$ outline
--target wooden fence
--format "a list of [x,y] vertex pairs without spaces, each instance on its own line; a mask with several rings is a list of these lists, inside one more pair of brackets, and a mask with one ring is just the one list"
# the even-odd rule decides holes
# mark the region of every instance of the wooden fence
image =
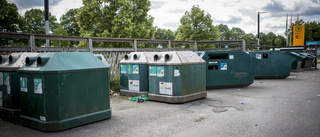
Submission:
[[[233,45],[233,50],[241,50],[245,51],[246,45],[244,40],[220,41],[185,41],[163,40],[139,39],[115,38],[86,37],[61,36],[49,35],[39,34],[17,33],[12,33],[0,32],[0,38],[3,39],[11,38],[24,39],[28,39],[28,47],[6,47],[2,45],[0,47],[0,54],[9,54],[13,52],[40,52],[38,53],[47,52],[90,52],[96,54],[102,54],[106,59],[110,66],[110,81],[119,81],[120,77],[120,67],[119,63],[126,53],[127,54],[131,52],[144,51],[172,51],[185,50],[190,51],[207,50],[211,49],[198,49],[198,45],[203,44],[214,44],[219,46],[213,50],[225,50],[225,48],[220,48],[226,44]],[[87,41],[87,48],[74,48],[52,47],[36,47],[35,39],[62,40],[73,41]],[[132,43],[132,48],[95,48],[92,42],[109,42],[128,43]],[[162,44],[166,45],[165,48],[138,48],[137,45],[139,43],[145,43]],[[171,44],[187,44],[192,45],[192,48],[171,48]]]

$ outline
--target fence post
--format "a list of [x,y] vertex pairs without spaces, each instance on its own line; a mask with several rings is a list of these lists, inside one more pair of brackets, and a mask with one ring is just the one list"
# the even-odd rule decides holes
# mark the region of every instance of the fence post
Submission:
[[171,41],[169,39],[168,44],[168,48],[170,52],[171,50]]
[[242,47],[244,52],[246,52],[246,44],[245,40],[242,40]]
[[88,49],[89,47],[89,52],[93,53],[93,47],[92,42],[92,38],[88,38],[87,43]]
[[134,39],[133,44],[134,51],[137,52],[137,41],[138,40]]
[[34,34],[30,34],[28,39],[28,43],[30,47],[31,51],[31,52],[35,52],[35,38]]
[[197,51],[198,50],[197,41],[194,41],[194,45],[193,46],[195,51]]

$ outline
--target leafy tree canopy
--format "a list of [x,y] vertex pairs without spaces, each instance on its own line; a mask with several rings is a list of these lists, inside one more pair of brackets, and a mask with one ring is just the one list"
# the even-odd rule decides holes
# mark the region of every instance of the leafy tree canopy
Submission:
[[203,9],[202,11],[199,6],[193,6],[190,12],[186,10],[185,14],[180,20],[181,25],[179,26],[175,40],[198,40],[196,41],[203,40],[219,40],[220,38],[218,27],[215,27],[212,23],[213,21],[210,14],[205,14]]
[[[43,11],[39,9],[33,9],[26,11],[24,17],[25,24],[23,32],[29,33],[44,34],[45,34],[45,24],[44,11]],[[52,33],[58,26],[58,25],[56,17],[51,15],[51,13],[49,13],[49,29]]]
[[21,22],[20,15],[19,15],[17,6],[15,4],[9,3],[5,0],[0,0],[0,31],[7,32],[15,32],[19,30],[19,26]]
[[78,9],[70,9],[65,15],[64,13],[60,19],[60,24],[67,32],[69,36],[80,36],[80,28],[78,24],[77,25],[76,14],[78,13]]
[[[83,0],[83,7],[81,7],[76,15],[76,19],[80,28],[81,36],[102,37],[125,38],[149,38],[149,39],[154,37],[155,28],[152,26],[154,18],[147,14],[150,9],[151,2],[148,0],[117,0],[119,1],[111,0]],[[99,46],[107,46],[103,44],[105,43],[100,43]]]
[[[53,46],[58,47],[68,47],[70,46],[70,42],[65,40],[53,40],[52,43]],[[68,33],[67,32],[63,27],[59,26],[56,30],[55,29],[53,35],[66,36],[68,36]]]

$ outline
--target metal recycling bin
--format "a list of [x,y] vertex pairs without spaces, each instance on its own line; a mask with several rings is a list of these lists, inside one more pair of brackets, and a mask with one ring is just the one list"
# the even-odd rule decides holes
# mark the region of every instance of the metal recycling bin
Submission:
[[250,55],[260,60],[260,62],[257,66],[255,76],[256,79],[284,79],[290,76],[292,62],[296,61],[297,57],[287,52],[274,52],[266,51],[264,52],[249,52]]
[[297,71],[301,69],[302,65],[302,62],[307,58],[303,55],[301,55],[295,52],[289,52],[290,55],[291,53],[291,55],[296,57],[296,60],[292,63],[291,68],[292,71]]
[[227,88],[242,87],[246,87],[253,83],[256,67],[260,61],[257,59],[242,51],[201,51],[203,52],[198,52],[203,59],[207,62],[206,67],[206,85],[207,89],[218,88]]
[[59,131],[94,122],[106,119],[111,117],[111,113],[109,91],[110,87],[109,74],[109,66],[104,63],[91,53],[85,52],[72,52],[68,53],[64,52],[58,52],[56,53],[40,53],[36,58],[26,58],[26,65],[18,70],[20,81],[20,96],[21,108],[20,123],[25,126],[44,131]]
[[120,62],[121,69],[120,80],[120,95],[137,96],[147,96],[148,94],[148,61],[146,56],[144,52],[131,52],[130,54],[126,54],[122,60]]
[[25,58],[28,57],[33,57],[39,54],[37,53],[12,53],[11,55],[7,56],[6,55],[2,56],[1,57],[1,62],[4,61],[0,66],[0,117],[11,121],[17,121],[19,117],[20,113],[20,108],[19,87],[19,82],[18,69],[24,65],[25,63]]
[[305,61],[304,59],[301,65],[301,68],[311,68],[313,64],[312,64],[315,58],[315,56],[305,52],[297,52],[297,53],[306,57]]
[[206,79],[205,80],[206,72],[206,65],[204,60],[199,57],[196,53],[189,51],[177,51],[173,52],[157,52],[149,62],[149,91],[148,96],[149,100],[171,103],[182,103],[202,98],[206,98],[207,94],[205,87]]

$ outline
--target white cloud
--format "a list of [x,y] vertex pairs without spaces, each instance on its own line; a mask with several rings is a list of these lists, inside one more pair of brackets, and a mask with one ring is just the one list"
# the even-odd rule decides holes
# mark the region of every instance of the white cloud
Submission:
[[62,0],[62,1],[57,4],[57,5],[49,7],[50,7],[50,12],[54,15],[55,15],[58,21],[60,21],[60,17],[71,9],[80,8],[82,5],[82,0]]

